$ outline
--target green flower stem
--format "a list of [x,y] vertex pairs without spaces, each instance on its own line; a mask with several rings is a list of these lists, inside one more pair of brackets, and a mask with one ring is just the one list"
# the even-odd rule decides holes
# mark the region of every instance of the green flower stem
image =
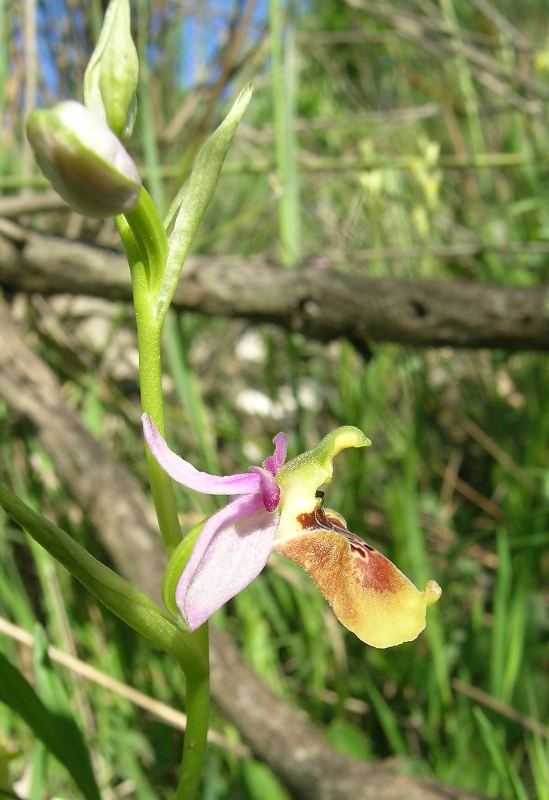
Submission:
[[[187,634],[200,651],[200,658],[192,667],[182,664],[186,679],[186,701],[187,723],[177,800],[193,800],[198,789],[206,745],[209,714],[208,632],[206,624],[193,634]],[[138,334],[139,364],[142,408],[150,413],[162,434],[164,429],[163,402],[161,380],[161,353],[160,342],[162,323],[151,319],[149,305],[142,292],[144,274],[138,263],[132,271]],[[177,515],[171,480],[147,449],[147,460],[151,487],[160,529],[166,550],[170,556],[181,541],[181,532]]]
[[[164,422],[162,398],[160,344],[161,326],[143,323],[142,319],[138,326],[139,367],[142,409],[150,413],[159,430],[164,433]],[[178,519],[171,479],[161,468],[147,448],[146,451],[151,489],[160,529],[166,551],[170,557],[181,541],[181,531]]]
[[[186,702],[187,724],[185,732],[181,769],[176,796],[176,800],[194,800],[197,794],[207,742],[209,715],[210,690],[209,685],[209,671],[208,669],[186,674]],[[208,636],[208,624],[204,623],[193,635],[198,646],[202,648],[207,662],[209,645]]]
[[[160,342],[163,320],[155,319],[151,312],[151,281],[154,274],[162,275],[167,254],[167,242],[163,226],[149,195],[143,189],[136,211],[123,217],[117,217],[116,221],[129,261],[133,292],[138,336],[139,368],[142,410],[150,413],[159,431],[164,435],[164,420],[161,375],[161,355]],[[151,489],[161,534],[166,551],[170,556],[182,539],[171,481],[146,448],[147,460]]]
[[163,280],[168,253],[168,242],[164,227],[153,200],[146,190],[142,186],[137,209],[123,216],[134,238],[135,244],[139,252],[147,273],[148,292],[151,297],[158,292]]
[[[129,262],[132,282],[138,337],[139,366],[142,409],[150,413],[159,431],[164,435],[164,419],[161,374],[161,334],[167,306],[160,314],[153,299],[164,277],[168,251],[166,235],[155,206],[147,193],[143,189],[137,209],[131,214],[116,220]],[[197,632],[184,634],[184,641],[190,640],[198,652],[196,659],[189,661],[178,658],[186,677],[186,702],[187,722],[177,800],[194,800],[199,786],[207,738],[209,715],[209,661],[208,628],[206,623]],[[164,546],[170,556],[181,542],[181,530],[179,525],[171,481],[147,449],[147,459],[151,489]]]

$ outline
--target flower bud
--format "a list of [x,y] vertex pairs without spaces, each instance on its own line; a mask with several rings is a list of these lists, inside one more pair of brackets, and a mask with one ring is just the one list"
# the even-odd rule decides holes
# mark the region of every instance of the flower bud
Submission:
[[49,110],[36,110],[28,117],[26,125],[27,136],[36,156],[39,166],[54,188],[73,209],[86,216],[101,218],[129,212],[136,208],[141,188],[141,181],[136,165],[115,135],[102,120],[80,103],[73,101],[66,101]]
[[136,91],[139,74],[139,66],[138,55],[131,34],[129,0],[111,0],[107,9],[99,38],[86,70],[84,78],[84,101],[86,106],[104,120],[114,133],[121,139],[126,139],[131,135],[136,113]]

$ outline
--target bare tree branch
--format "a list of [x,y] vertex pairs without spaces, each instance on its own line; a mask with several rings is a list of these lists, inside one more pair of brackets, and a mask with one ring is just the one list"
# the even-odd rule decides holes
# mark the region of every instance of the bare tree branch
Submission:
[[[313,339],[327,341],[344,336],[365,353],[374,342],[392,342],[423,347],[452,346],[456,347],[549,350],[549,290],[546,286],[530,287],[497,286],[465,282],[384,279],[372,279],[309,266],[288,270],[269,263],[261,258],[244,258],[237,256],[192,256],[187,260],[174,299],[174,307],[212,315],[247,318],[255,322],[270,322]],[[0,285],[12,289],[38,292],[83,294],[118,300],[130,300],[132,291],[125,257],[109,250],[32,232],[5,220],[0,221]]]
[[[153,514],[136,479],[93,438],[72,408],[67,405],[55,374],[25,343],[10,317],[9,307],[0,299],[0,394],[14,412],[28,418],[36,428],[37,436],[53,461],[56,471],[94,526],[101,541],[122,574],[158,602],[165,559],[153,521]],[[418,800],[483,800],[481,795],[407,775],[400,775],[383,762],[360,762],[336,752],[327,743],[321,732],[309,722],[305,714],[276,698],[242,659],[228,636],[214,629],[212,633],[211,672],[213,698],[219,708],[240,731],[256,755],[270,765],[298,800]]]

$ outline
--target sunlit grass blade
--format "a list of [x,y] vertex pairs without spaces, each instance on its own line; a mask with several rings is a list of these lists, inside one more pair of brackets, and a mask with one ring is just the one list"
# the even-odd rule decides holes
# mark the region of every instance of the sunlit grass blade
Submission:
[[169,361],[171,372],[179,399],[188,416],[193,433],[197,436],[200,446],[201,454],[206,470],[213,474],[220,474],[221,470],[212,438],[212,429],[208,419],[208,413],[200,392],[197,378],[188,364],[187,353],[188,341],[183,341],[183,320],[180,327],[175,313],[169,312],[166,318],[164,328],[164,341]]
[[32,769],[30,786],[29,791],[29,800],[41,800],[46,784],[47,757],[48,751],[45,744],[38,739],[33,745],[32,756]]
[[398,721],[394,712],[374,683],[372,679],[368,676],[364,681],[368,697],[375,712],[379,723],[385,735],[393,753],[400,755],[409,755],[409,751],[406,743],[402,735]]
[[507,532],[501,528],[498,532],[497,543],[498,567],[494,598],[494,623],[492,629],[491,667],[491,693],[500,699],[505,699],[503,695],[505,666],[507,659],[507,645],[514,632],[510,630],[509,623],[510,609],[512,598],[511,594],[512,568]]
[[244,778],[249,794],[250,800],[290,800],[290,797],[279,781],[267,766],[257,761],[248,760],[243,763],[243,770]]
[[549,748],[547,739],[544,741],[541,736],[534,734],[531,739],[527,741],[527,751],[534,784],[537,795],[536,800],[549,800]]
[[486,715],[479,707],[475,707],[473,711],[483,741],[491,760],[492,765],[499,777],[507,795],[512,791],[517,800],[529,800],[528,794],[513,762],[504,746],[500,742],[498,733]]
[[277,169],[277,175],[282,191],[279,201],[279,229],[282,263],[289,267],[296,264],[301,257],[300,207],[294,123],[296,96],[296,86],[298,78],[296,53],[297,49],[296,28],[296,4],[289,3],[286,23],[285,27],[281,0],[269,0],[269,17],[272,63],[271,71],[275,134],[275,153]]
[[149,20],[150,4],[145,0],[140,0],[138,4],[138,49],[140,65],[140,75],[138,89],[138,113],[141,136],[147,170],[147,179],[150,189],[150,193],[161,215],[164,213],[164,192],[160,170],[160,162],[155,127],[155,116],[151,100],[151,81],[148,44],[149,40]]

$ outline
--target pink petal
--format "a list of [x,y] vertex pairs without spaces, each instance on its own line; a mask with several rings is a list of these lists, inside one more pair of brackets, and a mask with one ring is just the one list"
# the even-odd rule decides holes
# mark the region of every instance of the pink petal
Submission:
[[279,517],[265,511],[260,493],[237,499],[213,515],[205,524],[176,588],[175,601],[190,630],[195,630],[226,602],[250,583],[263,569],[271,552],[278,525]]
[[280,497],[280,490],[273,475],[268,471],[259,467],[251,466],[250,471],[258,475],[260,480],[260,492],[265,509],[269,512],[274,512],[278,505]]
[[275,445],[275,450],[274,454],[266,459],[263,463],[263,467],[268,470],[274,477],[283,465],[285,461],[287,448],[287,436],[282,432],[280,432],[274,437],[273,442]]
[[247,474],[240,474],[224,477],[214,476],[196,469],[169,449],[166,442],[157,429],[149,414],[145,412],[142,416],[143,431],[146,441],[151,453],[165,472],[176,481],[186,487],[205,494],[220,495],[240,495],[258,492],[260,487],[260,480],[257,475]]

